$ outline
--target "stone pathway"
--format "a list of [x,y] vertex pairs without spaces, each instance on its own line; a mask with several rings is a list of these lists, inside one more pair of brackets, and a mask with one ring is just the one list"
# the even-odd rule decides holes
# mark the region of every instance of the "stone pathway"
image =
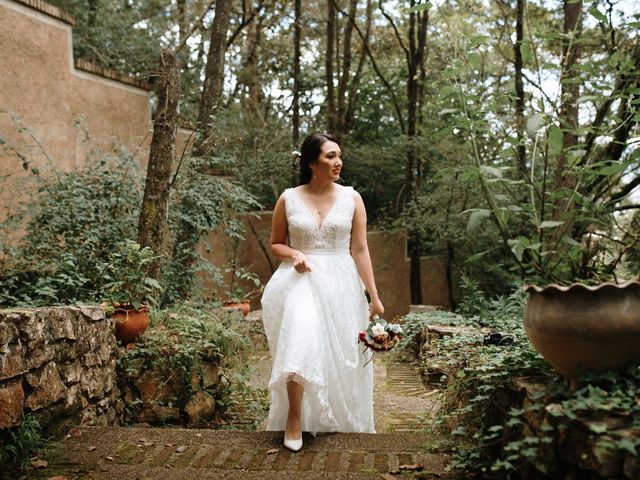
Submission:
[[429,439],[428,435],[413,433],[385,434],[318,434],[317,438],[304,434],[305,446],[300,453],[292,453],[281,447],[281,432],[224,431],[151,428],[83,427],[77,429],[64,443],[64,451],[42,471],[32,471],[30,478],[49,478],[60,474],[69,479],[118,479],[122,480],[177,479],[345,479],[383,478],[385,474],[390,475],[421,471],[419,478],[440,478],[445,466],[443,456],[423,452]]
[[[281,446],[282,432],[264,432],[266,418],[249,418],[239,403],[238,424],[229,427],[242,428],[244,424],[256,425],[258,431],[205,430],[169,428],[151,428],[85,427],[74,429],[57,453],[50,455],[48,468],[42,471],[31,471],[28,478],[43,479],[58,475],[71,479],[217,479],[351,479],[408,477],[415,478],[457,478],[446,472],[447,457],[439,453],[429,453],[434,438],[424,432],[424,426],[437,407],[437,391],[423,386],[416,368],[410,359],[396,353],[374,356],[374,412],[377,434],[319,434],[315,438],[305,433],[303,451],[293,454]],[[269,355],[264,341],[258,333],[253,340],[254,348],[249,361],[251,368],[250,383],[255,387],[265,387],[269,377]],[[257,316],[247,320],[256,323]],[[260,331],[257,322],[253,331]]]

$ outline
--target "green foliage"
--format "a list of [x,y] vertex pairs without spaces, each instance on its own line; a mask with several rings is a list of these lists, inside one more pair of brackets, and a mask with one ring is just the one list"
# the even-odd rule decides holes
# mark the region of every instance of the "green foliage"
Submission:
[[147,276],[148,265],[157,258],[149,247],[142,248],[137,242],[129,240],[117,245],[110,255],[108,262],[102,269],[105,295],[113,304],[127,308],[132,307],[136,310],[140,309],[142,304],[152,305],[156,303],[157,292],[161,289],[161,284],[154,279]]
[[[616,113],[600,109],[614,98],[625,104],[636,87],[618,80],[632,74],[627,63],[614,67],[619,61],[618,54],[637,62],[638,51],[631,28],[622,13],[614,17],[618,25],[601,24],[602,31],[589,26],[571,41],[581,50],[579,73],[563,71],[565,62],[558,62],[561,23],[542,7],[527,8],[527,21],[538,21],[538,29],[528,31],[521,49],[526,64],[525,79],[544,76],[566,86],[572,84],[579,85],[581,113],[578,128],[569,128],[564,109],[534,81],[525,95],[525,111],[520,118],[509,110],[514,94],[511,86],[504,88],[487,81],[502,62],[496,55],[500,48],[502,34],[474,27],[472,22],[458,29],[455,18],[443,20],[448,28],[447,41],[455,45],[453,58],[439,81],[438,98],[441,116],[448,116],[451,134],[467,145],[467,161],[462,165],[465,176],[474,180],[478,193],[466,206],[468,235],[491,222],[500,241],[510,255],[509,263],[514,271],[534,283],[608,280],[620,272],[620,259],[632,243],[616,240],[630,230],[628,222],[619,222],[617,212],[625,210],[630,202],[619,192],[626,184],[625,178],[638,178],[637,149],[633,148],[626,133],[612,140],[609,129],[630,120],[635,107],[628,107],[626,120],[620,119],[623,108]],[[619,34],[619,50],[614,54],[585,46],[612,28]],[[513,127],[519,122],[527,124],[520,134]],[[599,109],[610,117],[604,121],[595,112]],[[600,14],[592,7],[588,12],[597,19]],[[609,85],[604,94],[602,85]],[[520,163],[517,156],[524,153]]]
[[[272,208],[282,191],[291,185],[293,171],[291,151],[294,147],[287,140],[290,135],[282,119],[268,116],[249,106],[235,105],[218,114],[214,123],[215,137],[225,139],[219,142],[210,161],[212,166],[228,170],[233,173],[235,180],[254,196],[256,201],[265,208]],[[297,173],[295,177],[297,186]],[[256,208],[257,204],[251,206]]]
[[[131,243],[137,236],[137,226],[144,185],[144,180],[132,156],[122,149],[111,155],[91,155],[85,168],[68,172],[58,172],[52,165],[48,171],[34,173],[28,178],[38,189],[25,188],[31,195],[18,210],[12,211],[0,225],[0,306],[28,305],[32,306],[99,302],[106,289],[118,294],[112,300],[125,303],[129,295],[137,304],[142,296],[149,300],[151,291],[162,292],[162,304],[167,305],[185,297],[177,293],[178,289],[187,290],[187,296],[199,294],[198,290],[191,288],[198,271],[204,271],[216,276],[217,270],[199,255],[198,242],[193,245],[175,245],[170,260],[162,266],[160,284],[142,274],[151,259],[150,253],[134,250]],[[166,244],[171,246],[181,225],[190,225],[199,239],[212,229],[220,228],[233,239],[242,238],[243,230],[239,214],[258,206],[253,196],[237,184],[224,178],[198,174],[188,185],[185,180],[186,174],[179,172],[169,206],[169,234]],[[125,262],[129,265],[120,278],[116,274],[115,265],[122,267]],[[138,256],[136,265],[131,264],[134,252]],[[194,262],[184,262],[185,256]],[[126,254],[121,248],[130,248]],[[129,247],[118,247],[128,243]]]
[[259,277],[244,267],[240,267],[231,265],[224,268],[225,273],[231,274],[231,280],[227,286],[222,281],[218,286],[226,286],[223,297],[219,295],[219,299],[236,303],[246,301],[252,299],[257,293],[261,291],[262,287]]
[[174,196],[169,212],[169,222],[173,237],[173,249],[170,260],[163,268],[161,282],[164,288],[161,303],[164,307],[184,299],[208,299],[209,296],[205,289],[206,280],[213,278],[216,284],[221,281],[220,271],[200,255],[198,246],[201,241],[210,249],[206,236],[208,232],[218,229],[234,242],[243,238],[244,228],[241,215],[260,207],[255,197],[239,184],[226,178],[202,173],[202,163],[209,161],[194,158],[190,167],[175,186]]
[[108,0],[96,0],[88,3],[81,0],[52,0],[52,3],[75,17],[74,34],[74,55],[78,58],[83,58],[134,77],[147,77],[155,66],[163,42],[158,41],[171,20],[169,15],[171,9],[153,0],[138,0],[125,4]]
[[11,478],[11,474],[15,472],[16,469],[22,471],[28,466],[31,456],[38,450],[48,445],[50,442],[43,437],[39,422],[33,414],[29,414],[24,416],[20,424],[16,427],[4,431],[0,437],[0,475],[3,478]]
[[0,305],[49,305],[96,301],[102,280],[101,265],[108,263],[113,247],[125,239],[135,238],[141,197],[141,179],[135,163],[129,154],[122,152],[118,158],[101,157],[95,164],[90,159],[88,168],[79,171],[63,172],[54,171],[49,174],[36,176],[39,187],[23,209],[2,226],[8,231],[27,227],[25,236],[16,246],[15,239],[2,245],[2,249],[12,261],[0,274]]
[[[454,453],[452,466],[478,472],[489,478],[519,478],[523,476],[556,478],[568,468],[558,451],[558,444],[567,440],[567,431],[591,436],[588,443],[609,450],[612,455],[638,457],[640,453],[638,392],[640,388],[640,367],[634,366],[621,373],[583,373],[579,390],[572,392],[568,387],[533,348],[522,329],[524,297],[521,289],[515,289],[511,295],[487,300],[473,281],[467,281],[463,289],[468,293],[462,305],[465,315],[442,312],[415,314],[406,317],[402,327],[414,336],[427,324],[467,326],[473,329],[455,335],[432,341],[420,357],[422,371],[429,381],[442,383],[444,390],[440,400],[443,414],[433,421],[433,428],[445,435]],[[508,346],[484,345],[480,326],[511,335],[515,342]],[[533,385],[526,400],[514,392],[521,391],[523,385]],[[531,430],[531,423],[539,425]]]

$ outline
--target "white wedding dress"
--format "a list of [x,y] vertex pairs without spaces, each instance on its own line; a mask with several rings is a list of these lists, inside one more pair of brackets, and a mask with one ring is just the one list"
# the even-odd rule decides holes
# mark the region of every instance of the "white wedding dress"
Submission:
[[303,432],[364,432],[375,433],[373,415],[373,371],[371,362],[365,366],[371,355],[358,344],[358,333],[368,325],[368,305],[364,292],[364,287],[350,252],[351,231],[355,205],[352,187],[342,187],[337,199],[320,227],[295,189],[286,189],[284,195],[290,246],[304,253],[311,266],[311,272],[298,273],[294,268],[292,260],[283,261],[266,286],[262,298],[263,320],[273,364],[269,386],[271,398],[267,430],[284,430],[288,413],[287,380],[292,378],[304,387],[301,422]]

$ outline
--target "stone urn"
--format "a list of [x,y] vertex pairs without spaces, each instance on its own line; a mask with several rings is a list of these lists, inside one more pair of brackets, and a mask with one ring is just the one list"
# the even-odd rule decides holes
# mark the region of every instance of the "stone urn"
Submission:
[[541,288],[530,284],[523,289],[530,294],[525,311],[524,327],[528,337],[535,348],[560,374],[570,381],[572,388],[577,387],[577,367],[595,371],[618,370],[635,361],[640,361],[640,282],[631,281],[623,284],[605,283],[594,286],[575,284],[567,287],[552,285]]

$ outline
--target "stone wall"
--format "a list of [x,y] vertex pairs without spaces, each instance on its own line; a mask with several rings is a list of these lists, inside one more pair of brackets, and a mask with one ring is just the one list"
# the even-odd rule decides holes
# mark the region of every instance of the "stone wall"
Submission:
[[113,320],[104,316],[103,310],[97,307],[45,307],[41,308],[0,310],[0,430],[20,424],[23,415],[34,411],[45,431],[56,434],[71,425],[111,425],[119,423],[120,411],[115,374],[115,351],[116,345]]
[[[178,424],[192,427],[206,425],[215,419],[219,409],[216,404],[220,382],[219,362],[201,355],[194,354],[188,373],[172,364],[171,358],[147,359],[139,357],[131,359],[131,352],[122,347],[118,355],[125,368],[120,370],[118,381],[123,401],[126,407],[124,417],[125,423],[157,425]],[[185,382],[185,375],[189,380]]]

